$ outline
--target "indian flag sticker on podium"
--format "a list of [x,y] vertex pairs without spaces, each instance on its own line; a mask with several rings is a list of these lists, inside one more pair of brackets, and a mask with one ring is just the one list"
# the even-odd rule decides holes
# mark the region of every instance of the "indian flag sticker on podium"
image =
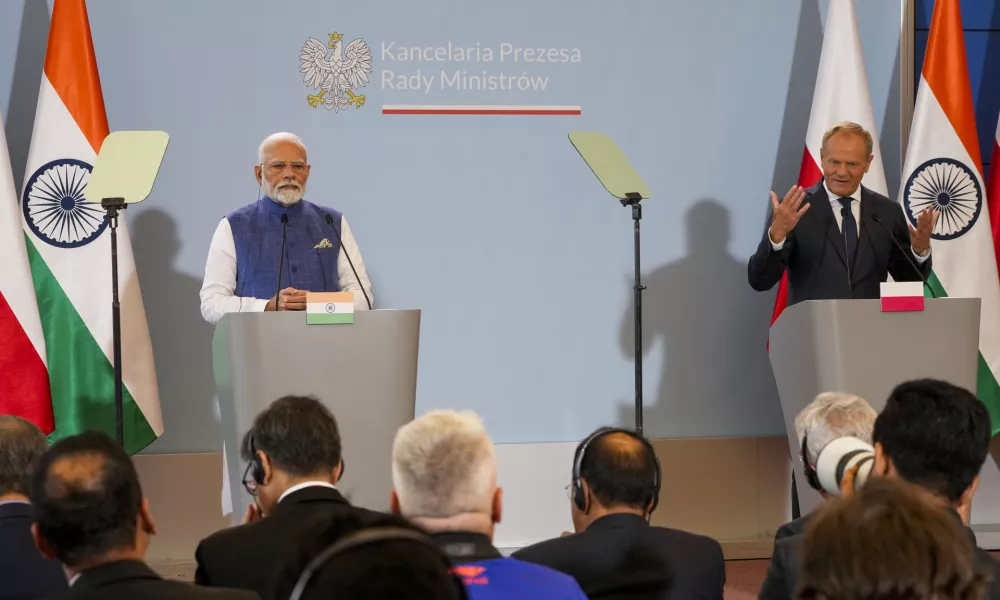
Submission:
[[307,324],[354,324],[354,301],[352,292],[307,292]]
[[924,311],[923,282],[882,282],[880,286],[881,300],[881,312],[918,311]]

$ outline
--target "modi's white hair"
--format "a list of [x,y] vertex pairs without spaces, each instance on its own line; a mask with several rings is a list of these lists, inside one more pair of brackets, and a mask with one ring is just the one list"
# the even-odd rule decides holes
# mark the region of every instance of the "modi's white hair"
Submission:
[[280,132],[269,135],[262,141],[258,148],[258,164],[264,164],[265,148],[273,143],[282,141],[286,142],[290,142],[300,147],[307,156],[308,152],[303,140],[298,135],[287,132]]
[[877,413],[866,400],[858,396],[844,393],[829,392],[820,394],[796,416],[794,425],[800,445],[804,436],[808,435],[806,455],[803,459],[814,465],[821,450],[834,439],[849,436],[858,438],[868,443],[872,443],[872,434]]
[[490,514],[497,481],[495,450],[481,419],[471,411],[432,411],[398,429],[394,442],[392,456],[392,475],[402,514],[408,518],[449,518],[460,514],[477,513]]

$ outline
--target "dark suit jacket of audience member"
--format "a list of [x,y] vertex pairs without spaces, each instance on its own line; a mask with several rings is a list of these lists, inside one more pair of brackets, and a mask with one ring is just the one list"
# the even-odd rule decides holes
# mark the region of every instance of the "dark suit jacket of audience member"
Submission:
[[0,505],[0,599],[30,600],[43,597],[66,589],[68,585],[64,572],[58,561],[45,559],[35,547],[31,532],[33,517],[31,505],[23,502],[11,502]]
[[776,532],[774,540],[776,544],[780,540],[786,538],[804,534],[805,528],[811,515],[807,514],[797,519],[791,521],[780,526]]
[[546,541],[525,548],[514,553],[515,558],[550,567],[574,577],[590,599],[619,599],[722,600],[725,581],[725,566],[720,543],[710,538],[672,529],[650,526],[642,516],[628,514],[614,514],[597,519],[583,532]]
[[125,560],[100,566],[84,572],[74,583],[70,589],[51,598],[55,600],[174,600],[259,600],[257,594],[241,590],[201,588],[184,582],[167,580],[160,577],[145,564],[139,561]]
[[316,486],[295,491],[280,502],[272,514],[258,521],[216,532],[201,542],[196,551],[197,566],[195,582],[202,585],[231,587],[256,591],[264,600],[270,600],[276,582],[275,578],[285,557],[291,553],[300,536],[311,529],[319,521],[328,522],[342,515],[377,515],[368,510],[352,506],[336,489]]
[[[799,534],[784,538],[776,541],[771,560],[758,600],[788,600],[795,597],[802,567],[801,546],[805,536]],[[977,565],[986,569],[993,573],[993,580],[986,596],[991,600],[1000,600],[1000,562],[993,558],[987,551],[977,547],[975,551]],[[976,536],[971,529],[967,529],[970,542],[976,547]]]

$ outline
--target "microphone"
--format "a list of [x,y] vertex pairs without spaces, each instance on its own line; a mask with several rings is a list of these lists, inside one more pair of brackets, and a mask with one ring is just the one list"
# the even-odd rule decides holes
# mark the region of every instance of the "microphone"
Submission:
[[[847,242],[846,229],[842,224],[846,222],[849,208],[845,207],[841,208],[842,223],[841,227],[843,240],[844,240],[845,256],[847,255],[848,248]],[[849,293],[849,298],[853,298],[853,286],[850,267],[850,263],[853,258],[850,256],[846,256],[847,260],[845,262],[847,269],[847,278]]]
[[279,296],[281,288],[281,282],[286,239],[286,233],[288,218],[287,212],[281,215],[282,231],[282,237],[280,251],[280,255],[275,296],[275,311],[280,310]]
[[344,254],[348,261],[353,273],[366,300],[369,310],[372,310],[372,305],[370,299],[361,282],[357,272],[349,255],[346,250],[339,234],[333,225],[333,218],[331,214],[326,214],[325,219],[326,223],[334,233]]
[[877,214],[873,214],[871,218],[884,229],[895,246],[904,256],[917,273],[924,285],[930,292],[932,297],[936,299],[937,297],[933,289],[911,255],[911,252],[904,249],[885,224],[881,220]]

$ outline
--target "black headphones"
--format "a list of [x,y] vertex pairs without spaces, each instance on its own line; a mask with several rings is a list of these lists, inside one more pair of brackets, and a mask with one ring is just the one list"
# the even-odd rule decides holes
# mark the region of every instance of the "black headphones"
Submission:
[[250,461],[247,468],[253,481],[258,485],[263,485],[265,473],[263,466],[254,444],[253,436],[251,433],[248,437],[248,443],[251,456]]
[[[244,475],[245,480],[248,473],[252,479],[258,486],[263,485],[265,473],[262,463],[256,449],[252,433],[248,433],[248,445],[251,456]],[[340,473],[338,480],[342,479],[346,470],[346,463],[342,457],[340,460]]]
[[433,550],[435,555],[439,558],[451,575],[460,599],[468,600],[469,597],[464,584],[459,576],[452,571],[452,565],[450,561],[433,543],[428,537],[415,531],[393,527],[377,527],[359,531],[336,542],[312,559],[301,574],[288,600],[300,600],[314,574],[334,556],[359,547],[382,541],[393,540],[409,540],[417,542]]
[[612,433],[622,433],[630,436],[642,442],[654,460],[655,466],[655,474],[653,484],[653,495],[652,504],[649,512],[650,516],[658,504],[661,486],[661,468],[659,460],[650,442],[644,437],[630,430],[610,427],[603,427],[594,432],[583,441],[578,448],[573,467],[572,496],[573,501],[578,509],[585,512],[589,510],[587,499],[582,483],[581,474],[582,465],[588,446],[599,438]]
[[807,451],[808,447],[807,441],[808,439],[808,435],[804,433],[801,446],[801,457],[803,464],[803,469],[806,480],[809,486],[815,490],[821,491],[822,487],[819,480],[818,475],[815,469],[811,464],[809,460]]

